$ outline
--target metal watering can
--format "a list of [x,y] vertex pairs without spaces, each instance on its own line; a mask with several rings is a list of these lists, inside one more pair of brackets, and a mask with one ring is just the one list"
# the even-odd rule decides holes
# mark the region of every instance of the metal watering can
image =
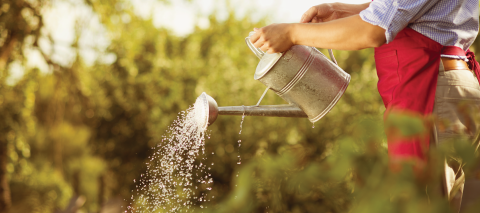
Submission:
[[[202,93],[197,99],[194,105],[196,121],[199,127],[205,129],[216,120],[218,115],[272,116],[277,117],[308,117],[312,124],[320,119],[333,108],[345,91],[350,81],[350,75],[341,69],[337,64],[331,50],[329,49],[329,54],[332,61],[315,48],[301,45],[294,45],[287,51],[283,53],[268,54],[255,47],[250,41],[250,37],[255,32],[251,32],[249,36],[245,39],[247,45],[251,50],[260,60],[255,72],[254,79],[263,83],[267,88],[256,105],[252,106],[237,106],[219,107],[214,99],[205,93]],[[272,90],[290,104],[287,105],[259,105],[264,96],[268,90]]]

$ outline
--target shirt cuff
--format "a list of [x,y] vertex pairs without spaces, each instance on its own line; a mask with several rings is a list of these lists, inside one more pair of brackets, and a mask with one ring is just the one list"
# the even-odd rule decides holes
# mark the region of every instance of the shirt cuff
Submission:
[[393,4],[389,4],[385,2],[381,1],[373,1],[368,8],[360,12],[360,16],[362,20],[366,22],[380,27],[386,30],[385,33],[386,43],[392,42],[396,35],[401,29],[399,30],[392,26],[392,22],[396,14],[398,9],[398,5],[397,1],[393,1]]

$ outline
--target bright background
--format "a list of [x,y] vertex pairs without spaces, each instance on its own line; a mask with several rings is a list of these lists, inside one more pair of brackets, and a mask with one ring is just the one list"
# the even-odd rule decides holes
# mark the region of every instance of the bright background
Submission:
[[[164,206],[155,203],[160,185],[150,184],[150,202],[142,202],[146,184],[163,173],[147,169],[165,155],[158,150],[169,149],[169,126],[204,92],[213,97],[220,106],[255,105],[266,87],[252,78],[259,60],[245,44],[244,39],[252,29],[276,22],[296,22],[309,7],[327,1],[218,0],[0,0],[0,192],[0,213],[102,213],[125,212],[127,205],[138,209],[171,207],[188,201],[199,212],[268,212],[272,213],[325,212],[377,213],[398,212],[449,213],[448,201],[435,191],[440,186],[438,173],[443,168],[445,151],[462,159],[467,177],[473,177],[476,155],[470,141],[459,139],[453,144],[431,148],[429,171],[407,169],[391,171],[389,166],[383,122],[384,105],[378,93],[373,49],[354,51],[334,51],[339,66],[351,76],[350,84],[340,100],[328,114],[315,124],[304,118],[255,117],[221,116],[208,128],[209,138],[205,144],[205,152],[196,158],[194,165],[208,165],[213,182],[189,186],[197,195],[206,194],[203,201],[197,197],[189,197],[178,188],[174,189],[176,203]],[[426,132],[422,118],[398,116],[387,120],[403,134],[411,136]],[[261,104],[286,104],[275,92],[267,92]],[[460,113],[476,113],[468,107],[462,107]],[[480,49],[480,42],[476,41],[472,47],[473,51]],[[480,206],[473,206],[470,212],[477,213]],[[369,1],[349,1],[360,4]]]
[[[247,12],[254,21],[267,16],[270,23],[285,22],[298,22],[303,13],[311,7],[322,3],[339,2],[358,4],[369,2],[369,0],[341,0],[337,1],[313,0],[294,1],[290,0],[233,0],[228,2],[219,0],[205,0],[189,2],[182,0],[175,0],[166,5],[156,0],[131,0],[135,8],[136,14],[147,19],[151,17],[155,26],[169,29],[178,36],[185,36],[193,32],[195,25],[205,29],[209,27],[208,15],[216,14],[219,19],[225,19],[228,15],[229,8],[233,8],[238,16],[244,16]],[[80,3],[69,1],[54,0],[50,8],[45,10],[45,21],[46,29],[51,35],[54,41],[54,49],[56,53],[52,56],[60,63],[65,65],[71,63],[75,56],[73,49],[69,47],[75,39],[75,23],[79,20],[87,26],[80,39],[81,48],[80,52],[88,64],[97,58],[97,51],[104,51],[110,42],[97,17],[91,9]],[[37,67],[44,72],[48,72],[47,66],[37,51],[32,50],[29,54],[29,67]],[[10,68],[12,73],[9,80],[13,82],[19,79],[25,73],[20,65],[16,64]],[[124,22],[128,22],[130,18],[127,14],[119,18]],[[44,45],[43,48],[50,49],[50,45]]]

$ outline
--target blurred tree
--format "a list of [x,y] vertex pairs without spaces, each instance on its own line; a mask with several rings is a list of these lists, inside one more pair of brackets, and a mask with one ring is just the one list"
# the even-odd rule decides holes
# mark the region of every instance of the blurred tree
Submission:
[[4,212],[8,210],[11,204],[10,191],[8,182],[9,170],[9,165],[8,161],[14,142],[15,135],[14,131],[21,131],[24,127],[21,114],[23,110],[21,106],[24,101],[21,94],[23,89],[21,84],[16,88],[10,88],[4,84],[8,73],[6,68],[13,60],[23,60],[23,55],[21,50],[24,46],[24,40],[29,36],[35,44],[38,41],[40,30],[43,24],[41,17],[40,6],[44,1],[34,1],[33,3],[13,0],[7,0],[0,2],[0,88],[2,96],[1,99],[1,110],[2,122],[0,126],[0,212]]
[[[196,27],[193,33],[183,37],[176,36],[168,30],[154,27],[151,18],[143,19],[136,14],[129,0],[86,0],[81,3],[92,10],[99,19],[110,41],[106,53],[100,52],[93,64],[87,64],[80,56],[80,38],[85,26],[77,25],[76,39],[71,45],[77,56],[71,64],[63,65],[37,45],[40,38],[54,42],[43,29],[43,11],[53,2],[41,0],[4,0],[0,5],[0,212],[6,212],[10,205],[10,212],[51,212],[64,209],[81,195],[87,198],[82,210],[88,212],[98,212],[107,201],[115,198],[128,199],[133,195],[134,182],[145,170],[148,159],[156,145],[162,146],[162,135],[178,113],[193,104],[196,97],[205,91],[221,105],[254,105],[266,87],[252,78],[258,60],[245,44],[244,39],[253,28],[265,25],[266,20],[255,21],[237,15],[232,8],[226,18],[220,20],[214,15],[209,16],[207,28]],[[335,51],[339,65],[352,75],[351,84],[337,106],[325,117],[314,126],[306,119],[247,117],[239,136],[241,117],[221,116],[209,129],[211,136],[206,145],[206,153],[214,153],[204,160],[211,168],[214,185],[209,194],[210,202],[193,201],[197,206],[204,205],[212,212],[447,212],[446,201],[435,195],[426,198],[425,187],[435,183],[436,166],[419,179],[414,179],[409,169],[396,174],[389,171],[382,123],[383,104],[376,90],[376,77],[372,49],[352,52]],[[38,50],[49,66],[50,73],[41,73],[36,69],[26,68],[25,51],[32,48]],[[25,69],[25,74],[18,82],[10,83],[6,80],[15,64]],[[472,163],[476,156],[464,142],[457,145],[460,155]],[[284,104],[282,99],[269,91],[261,104]],[[443,153],[439,150],[432,154],[432,163],[439,156]],[[207,192],[206,188],[198,188],[198,193]],[[405,196],[391,197],[401,191]],[[106,57],[113,58],[109,63]]]

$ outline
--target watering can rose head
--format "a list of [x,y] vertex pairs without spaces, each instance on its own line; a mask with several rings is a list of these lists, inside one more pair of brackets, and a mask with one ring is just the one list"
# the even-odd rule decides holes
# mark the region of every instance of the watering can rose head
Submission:
[[204,130],[211,124],[215,121],[218,115],[218,106],[215,100],[204,92],[196,99],[194,106],[195,120],[199,129]]

